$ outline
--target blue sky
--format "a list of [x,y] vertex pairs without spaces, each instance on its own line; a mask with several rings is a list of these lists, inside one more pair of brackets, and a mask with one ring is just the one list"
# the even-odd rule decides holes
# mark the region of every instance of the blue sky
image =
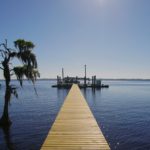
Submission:
[[[7,38],[11,48],[13,41],[19,38],[23,38],[26,40],[30,40],[34,42],[36,46],[34,51],[37,56],[39,66],[39,70],[42,78],[49,78],[56,77],[57,74],[61,74],[61,68],[65,67],[65,74],[73,76],[74,75],[83,76],[84,72],[84,64],[87,64],[87,72],[89,76],[96,74],[99,78],[150,78],[150,21],[150,0],[23,0],[0,0],[1,5],[0,6],[0,42],[3,42]],[[2,78],[2,72],[0,72],[0,78]]]

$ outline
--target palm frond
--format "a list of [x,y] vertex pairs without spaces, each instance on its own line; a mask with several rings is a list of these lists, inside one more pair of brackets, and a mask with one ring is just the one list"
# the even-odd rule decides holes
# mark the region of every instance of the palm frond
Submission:
[[13,67],[15,68],[13,69],[18,81],[19,81],[19,82],[22,87],[22,84],[24,77],[29,80],[32,81],[33,85],[34,83],[38,76],[39,78],[40,76],[40,75],[37,69],[31,66],[24,65],[24,66]]
[[35,54],[28,50],[22,52],[18,52],[17,56],[23,63],[23,64],[34,67],[35,68],[37,68],[37,62]]
[[28,50],[32,50],[35,46],[31,41],[26,41],[23,39],[19,39],[15,41],[14,40],[14,45],[19,51],[20,52]]
[[22,86],[24,74],[24,67],[20,66],[16,67],[13,68],[13,69],[15,76],[16,74],[17,79],[20,83],[21,87]]
[[21,39],[17,39],[19,40],[14,41],[14,44],[15,48],[19,49],[20,52],[23,51],[25,44],[25,40]]

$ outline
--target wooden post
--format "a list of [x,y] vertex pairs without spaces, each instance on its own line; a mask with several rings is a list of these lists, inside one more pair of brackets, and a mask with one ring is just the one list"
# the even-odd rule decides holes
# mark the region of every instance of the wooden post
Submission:
[[96,86],[96,76],[92,77],[94,78],[94,89]]
[[85,66],[85,73],[84,82],[84,86],[86,86],[86,64]]
[[59,83],[59,76],[57,74],[57,86]]
[[62,80],[64,80],[64,68],[62,68]]
[[92,76],[92,88],[94,85],[94,76]]

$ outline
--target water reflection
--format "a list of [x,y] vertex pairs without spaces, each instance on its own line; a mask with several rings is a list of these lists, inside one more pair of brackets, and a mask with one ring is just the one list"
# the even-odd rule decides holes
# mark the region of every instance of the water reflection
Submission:
[[63,98],[66,97],[67,93],[68,95],[69,89],[61,89],[57,88],[56,91],[57,89],[57,95],[58,99],[62,99],[63,96]]
[[96,105],[97,101],[97,98],[98,96],[100,101],[101,93],[101,89],[87,88],[85,89],[83,89],[81,90],[83,94],[89,105],[90,106]]
[[85,98],[86,98],[87,94],[87,89],[85,88],[82,90]]
[[5,144],[6,145],[8,150],[16,150],[16,148],[13,142],[12,143],[11,135],[11,131],[10,127],[2,127],[4,128],[0,128],[3,132],[3,133]]

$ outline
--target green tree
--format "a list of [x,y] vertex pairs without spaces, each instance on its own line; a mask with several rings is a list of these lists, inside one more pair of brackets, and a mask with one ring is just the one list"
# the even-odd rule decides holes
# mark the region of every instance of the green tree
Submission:
[[[3,127],[9,126],[11,125],[11,121],[9,115],[9,103],[11,99],[12,94],[17,97],[18,97],[16,86],[12,85],[11,84],[11,78],[14,74],[15,75],[20,84],[20,86],[23,86],[23,79],[25,78],[31,81],[32,81],[33,85],[34,85],[36,78],[39,77],[39,73],[37,69],[37,62],[35,54],[32,52],[34,47],[35,47],[33,43],[29,41],[25,41],[24,39],[19,39],[15,41],[14,40],[14,45],[15,49],[8,48],[6,40],[4,43],[0,44],[0,52],[1,64],[0,68],[3,72],[3,74],[5,81],[5,85],[6,89],[5,90],[4,103],[4,107],[2,116],[0,119],[0,126],[5,126]],[[21,66],[13,66],[12,61],[12,60],[16,59],[20,60],[21,64]]]

